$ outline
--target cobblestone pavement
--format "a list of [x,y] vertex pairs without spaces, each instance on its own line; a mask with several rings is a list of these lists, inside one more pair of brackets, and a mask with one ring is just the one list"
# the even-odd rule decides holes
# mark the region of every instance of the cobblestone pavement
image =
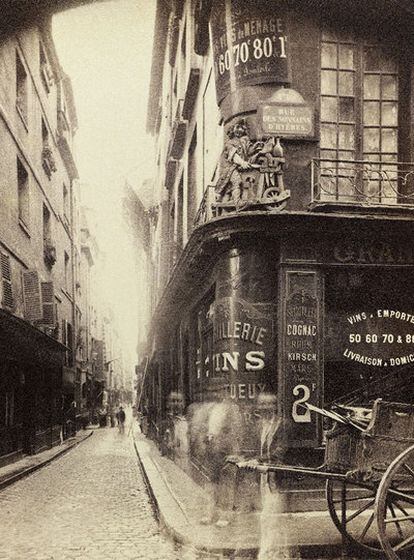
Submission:
[[0,492],[0,560],[121,560],[125,559],[166,560],[180,560],[181,554],[175,551],[171,542],[160,533],[138,464],[131,438],[121,434],[115,429],[108,428],[95,431],[91,438],[44,468]]
[[[77,447],[40,470],[0,492],[0,560],[173,560],[219,560],[224,556],[196,552],[190,548],[178,548],[160,532],[138,464],[131,438],[121,434],[115,429],[99,429],[88,439]],[[238,560],[237,556],[231,560]]]

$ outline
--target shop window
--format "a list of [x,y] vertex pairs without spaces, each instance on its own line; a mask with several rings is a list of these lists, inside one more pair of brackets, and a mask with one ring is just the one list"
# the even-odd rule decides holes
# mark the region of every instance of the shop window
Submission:
[[16,108],[26,127],[28,123],[28,79],[26,71],[22,61],[18,53],[16,51]]
[[0,411],[1,415],[0,420],[0,424],[4,427],[9,427],[13,426],[14,422],[15,404],[15,398],[14,391],[10,391],[3,394],[0,401]]
[[18,158],[17,160],[17,173],[18,195],[18,217],[20,222],[25,228],[29,228],[29,210],[30,206],[29,193],[29,181],[28,174],[25,168]]
[[411,285],[414,280],[414,275],[411,269],[402,270],[382,268],[380,276],[377,269],[355,267],[351,269],[331,270],[325,276],[324,398],[326,406],[335,401],[358,406],[372,406],[373,401],[378,398],[398,402],[411,402],[414,386],[414,370],[407,356],[411,356],[411,324],[408,320],[384,319],[391,310],[398,310],[411,318],[414,301],[413,295],[399,287]]
[[398,153],[399,67],[396,59],[379,41],[358,38],[351,33],[323,32],[321,42],[320,155],[320,182],[322,199],[350,202],[366,199],[371,202],[392,204],[397,202],[398,184]]

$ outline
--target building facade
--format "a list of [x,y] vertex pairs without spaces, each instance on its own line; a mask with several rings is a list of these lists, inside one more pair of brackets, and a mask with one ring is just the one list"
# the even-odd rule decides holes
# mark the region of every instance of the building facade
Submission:
[[144,364],[139,369],[143,386],[140,404],[156,434],[166,417],[168,394],[180,392],[186,405],[225,398],[238,404],[244,419],[243,452],[257,454],[261,445],[256,422],[259,394],[275,394],[284,429],[278,436],[288,459],[317,464],[322,461],[325,433],[321,418],[305,405],[322,407],[334,402],[367,403],[378,397],[404,401],[412,384],[414,358],[411,328],[414,322],[412,237],[414,208],[412,103],[414,94],[412,76],[414,11],[404,2],[362,2],[258,2],[222,0],[207,1],[158,2],[147,125],[156,142],[156,212],[151,212],[152,321]]
[[45,22],[9,37],[2,42],[0,53],[1,86],[0,91],[0,131],[2,156],[0,169],[1,209],[0,241],[2,266],[0,323],[2,362],[0,398],[0,455],[6,460],[23,451],[29,453],[39,451],[59,441],[64,403],[74,399],[74,345],[76,325],[75,300],[74,241],[75,218],[73,193],[76,186],[77,172],[72,153],[72,139],[77,126],[76,113],[69,79],[62,71],[52,42],[49,23]]

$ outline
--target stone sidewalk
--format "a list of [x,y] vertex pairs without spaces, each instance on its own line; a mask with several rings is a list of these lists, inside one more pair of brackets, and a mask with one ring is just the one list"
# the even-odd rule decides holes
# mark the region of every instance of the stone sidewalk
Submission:
[[204,489],[197,484],[172,461],[160,454],[155,444],[135,430],[134,437],[137,454],[160,520],[172,537],[178,542],[195,549],[228,557],[246,557],[255,558],[259,550],[267,552],[266,558],[283,558],[283,550],[290,551],[290,558],[331,558],[340,556],[343,549],[342,540],[327,511],[275,514],[277,497],[269,495],[267,503],[262,512],[237,514],[229,527],[221,528],[214,525],[207,526],[200,523],[204,513],[208,497]]
[[93,434],[93,429],[88,430],[82,430],[78,432],[76,436],[66,439],[61,445],[55,446],[38,454],[25,456],[21,459],[0,468],[0,490],[28,475],[51,462],[51,461],[65,453]]

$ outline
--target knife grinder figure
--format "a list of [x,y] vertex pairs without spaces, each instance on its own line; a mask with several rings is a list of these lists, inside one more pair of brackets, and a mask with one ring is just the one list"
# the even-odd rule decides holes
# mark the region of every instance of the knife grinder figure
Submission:
[[284,208],[290,196],[290,191],[285,189],[283,179],[283,172],[285,161],[283,150],[279,138],[267,137],[255,142],[250,138],[247,124],[244,119],[240,119],[227,131],[228,139],[225,144],[221,159],[220,176],[216,185],[217,207],[235,206],[236,211],[246,209],[253,206],[257,209],[280,210]]
[[247,124],[244,119],[239,119],[227,132],[228,139],[225,144],[221,160],[221,170],[220,177],[216,186],[216,192],[220,201],[233,201],[237,208],[243,201],[244,187],[244,181],[243,172],[253,169],[250,160],[259,147],[259,143],[253,143],[249,137]]

